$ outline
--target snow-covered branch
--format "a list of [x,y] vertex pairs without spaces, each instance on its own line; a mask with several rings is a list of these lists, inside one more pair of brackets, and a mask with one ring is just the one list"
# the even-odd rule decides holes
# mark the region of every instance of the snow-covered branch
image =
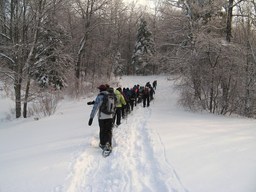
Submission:
[[3,33],[0,33],[1,36],[9,40],[11,40],[10,37]]
[[10,61],[14,64],[15,64],[15,61],[11,58],[5,54],[4,53],[0,53],[0,57],[3,57]]
[[2,69],[1,68],[0,73],[1,73],[8,77],[9,78],[13,80],[15,79],[14,76],[14,72],[9,71],[5,71]]

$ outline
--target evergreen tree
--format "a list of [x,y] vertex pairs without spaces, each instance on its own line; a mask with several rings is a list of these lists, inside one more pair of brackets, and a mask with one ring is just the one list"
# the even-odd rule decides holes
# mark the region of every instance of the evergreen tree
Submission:
[[136,74],[144,74],[142,75],[149,74],[151,71],[152,73],[152,66],[151,59],[153,55],[155,52],[154,46],[154,42],[152,37],[152,33],[149,30],[147,26],[147,22],[143,19],[141,19],[140,24],[138,29],[136,42],[133,55],[132,57],[132,61],[133,73]]

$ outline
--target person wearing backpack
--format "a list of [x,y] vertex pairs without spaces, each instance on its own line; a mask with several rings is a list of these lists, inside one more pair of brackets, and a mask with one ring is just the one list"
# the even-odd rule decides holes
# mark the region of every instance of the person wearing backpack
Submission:
[[150,90],[148,89],[151,89],[147,86],[145,86],[143,90],[143,97],[142,95],[143,101],[143,107],[147,106],[148,108],[150,105]]
[[154,99],[153,95],[155,94],[154,88],[150,85],[149,87],[150,101]]
[[157,80],[154,80],[153,82],[153,86],[154,90],[156,90],[157,82]]
[[134,88],[131,88],[130,91],[130,101],[131,111],[133,111],[134,106],[136,98],[136,93]]
[[122,111],[123,108],[126,104],[126,102],[124,97],[119,90],[122,88],[117,88],[114,92],[116,96],[117,100],[116,105],[116,113],[114,119],[114,123],[116,118],[116,124],[118,127],[121,123]]
[[[107,89],[106,85],[100,85],[98,88],[100,92],[97,96],[94,102],[92,110],[90,114],[90,118],[88,124],[90,126],[92,125],[93,119],[98,111],[98,121],[100,130],[99,131],[100,144],[99,145],[103,150],[107,147],[110,151],[112,148],[112,137],[113,119],[115,111],[111,112],[106,111],[105,107],[104,107],[107,98],[110,94],[107,90]],[[114,106],[113,110],[115,110],[115,107],[116,103],[114,103],[113,108]]]

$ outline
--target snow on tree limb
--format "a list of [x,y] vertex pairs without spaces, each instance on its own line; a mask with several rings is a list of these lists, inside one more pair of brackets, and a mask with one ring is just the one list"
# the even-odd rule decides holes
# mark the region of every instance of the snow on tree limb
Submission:
[[15,80],[14,76],[14,72],[8,71],[3,71],[3,69],[1,69],[0,72],[1,73],[13,80]]
[[3,57],[10,61],[14,64],[15,64],[15,61],[11,58],[5,54],[4,53],[0,53],[0,57]]
[[11,40],[11,38],[5,34],[4,33],[0,33],[1,36],[7,38],[5,39]]

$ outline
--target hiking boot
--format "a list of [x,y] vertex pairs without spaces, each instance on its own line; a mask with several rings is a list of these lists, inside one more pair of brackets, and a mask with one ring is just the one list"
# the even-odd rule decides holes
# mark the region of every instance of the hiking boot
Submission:
[[99,144],[99,147],[102,149],[106,148],[105,147],[105,145]]
[[111,151],[112,149],[111,145],[110,145],[108,141],[105,146],[104,150]]

